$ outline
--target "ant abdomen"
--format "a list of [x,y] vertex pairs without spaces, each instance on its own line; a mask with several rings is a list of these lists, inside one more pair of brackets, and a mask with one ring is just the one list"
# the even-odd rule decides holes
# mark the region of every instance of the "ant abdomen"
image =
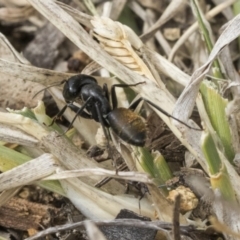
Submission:
[[145,145],[147,133],[146,129],[146,125],[143,119],[137,114],[132,111],[132,110],[124,108],[117,108],[113,110],[107,115],[107,119],[113,131],[123,140],[128,143],[132,145],[143,147]]

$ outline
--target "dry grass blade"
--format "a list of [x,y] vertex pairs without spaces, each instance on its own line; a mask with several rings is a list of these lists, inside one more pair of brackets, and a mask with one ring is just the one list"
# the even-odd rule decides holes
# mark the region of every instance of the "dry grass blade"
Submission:
[[[82,151],[77,149],[74,145],[69,142],[64,136],[60,136],[56,133],[47,131],[44,127],[29,118],[17,114],[9,113],[0,113],[0,122],[10,124],[24,131],[32,136],[36,137],[46,149],[59,159],[62,164],[68,169],[79,169],[83,167],[83,166],[88,167],[94,167],[98,166],[96,162],[91,159],[88,159]],[[65,160],[68,159],[68,161]]]
[[37,140],[31,136],[11,126],[0,124],[0,139],[3,141],[8,142],[15,143],[26,146],[37,147],[39,146],[39,144],[38,140]]
[[145,53],[150,62],[153,64],[159,73],[163,73],[165,76],[169,77],[174,81],[175,81],[183,86],[189,85],[188,84],[190,80],[190,76],[185,73],[172,63],[167,60],[162,56],[156,52],[153,51],[147,48],[145,48]]
[[[83,214],[90,219],[114,219],[121,209],[126,208],[137,213],[141,213],[138,204],[138,199],[131,195],[112,195],[96,188],[88,185],[76,178],[72,178],[65,181],[60,181],[68,197],[78,209],[80,209]],[[148,216],[152,219],[154,219],[155,210],[154,209],[150,202],[147,198],[143,198],[141,202],[141,212],[144,216]]]
[[221,222],[216,219],[218,218],[212,217],[211,216],[210,221],[215,229],[216,230],[226,235],[226,234],[234,237],[238,239],[240,239],[240,235],[239,232],[235,232],[230,229],[226,224]]
[[0,11],[0,19],[4,21],[15,23],[17,23],[23,21],[28,20],[30,16],[34,14],[35,10],[30,6],[25,6],[27,7],[19,8],[1,8]]
[[207,62],[201,67],[193,73],[191,80],[189,84],[184,90],[178,100],[173,114],[176,117],[185,121],[188,119],[192,112],[194,105],[195,100],[199,89],[199,85],[204,76],[206,75],[210,68],[214,60],[223,48],[231,42],[240,35],[240,29],[239,25],[240,21],[240,15],[238,15],[231,21],[229,23],[227,27],[223,32],[214,46],[214,47],[209,57]]
[[64,2],[57,1],[57,4],[68,13],[78,21],[82,24],[87,27],[92,28],[92,24],[90,22],[93,18],[93,17],[89,15],[82,12],[80,12],[74,8],[70,6],[63,3]]
[[[230,50],[228,46],[226,46],[222,51],[220,55],[220,58],[223,63],[224,61],[224,66],[226,71],[227,77],[228,75],[232,82],[232,84],[236,84],[237,87],[240,83],[240,77],[234,66],[233,62],[231,60],[231,55]],[[232,94],[237,97],[237,91],[235,91],[235,88],[232,88]],[[230,115],[229,113],[228,115]]]
[[110,16],[109,17],[114,20],[117,20],[119,17],[127,2],[127,0],[113,0],[112,3]]
[[95,71],[96,73],[96,70],[100,70],[102,67],[97,63],[93,61],[91,62],[83,69],[81,73],[84,74],[88,75],[92,75]]
[[6,60],[15,60],[17,62],[28,65],[29,63],[20,53],[15,50],[15,49],[8,40],[2,33],[0,33],[1,47],[1,51],[3,51],[4,52],[0,55]]
[[[32,160],[13,169],[1,174],[0,177],[0,191],[3,191],[8,189],[13,188],[19,187],[33,182],[50,175],[51,174],[55,171],[57,166],[56,161],[51,154],[45,154],[37,158]],[[38,169],[37,171],[35,170]]]
[[134,49],[138,50],[142,47],[142,43],[135,33],[127,26],[123,25],[119,22],[115,22],[108,18],[100,17],[102,18],[96,17],[91,22],[94,27],[93,32],[94,30],[94,35],[99,41],[104,50],[106,51],[117,60],[130,69],[136,72],[141,75],[145,76],[151,80],[155,81],[155,80],[148,68],[137,54]]
[[3,60],[5,59],[0,59],[0,70],[2,74],[9,75],[12,77],[18,78],[20,75],[23,80],[27,81],[36,82],[48,86],[46,85],[56,84],[56,82],[60,82],[64,79],[68,79],[70,77],[74,75],[75,74],[57,72],[52,70],[45,69],[39,68],[24,64],[16,63],[11,61]]
[[12,6],[17,7],[15,6],[22,7],[23,7],[30,4],[28,2],[27,0],[2,0],[1,3],[5,6]]
[[92,240],[98,239],[99,240],[107,240],[101,232],[93,222],[89,221],[85,221],[84,223],[89,239]]
[[151,37],[152,37],[155,32],[165,23],[181,10],[185,5],[188,2],[185,0],[177,0],[170,2],[170,3],[168,7],[164,12],[155,24],[146,32],[141,36],[142,41],[145,42]]
[[151,177],[149,177],[146,173],[134,172],[118,172],[116,175],[116,171],[114,171],[98,168],[85,168],[83,169],[67,171],[61,171],[46,178],[43,180],[54,180],[65,179],[70,178],[87,176],[92,175],[96,175],[100,176],[109,177],[134,181],[147,183],[149,184],[153,184]]

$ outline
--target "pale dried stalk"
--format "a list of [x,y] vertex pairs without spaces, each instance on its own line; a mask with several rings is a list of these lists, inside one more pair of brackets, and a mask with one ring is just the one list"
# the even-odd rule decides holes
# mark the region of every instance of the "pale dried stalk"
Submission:
[[23,7],[29,5],[28,1],[26,0],[0,0],[0,4],[5,5],[3,6],[18,7]]
[[[30,118],[24,117],[18,114],[10,113],[4,113],[0,112],[0,122],[2,123],[9,124],[18,128],[22,130],[39,140],[47,150],[57,157],[64,166],[68,169],[78,169],[84,167],[96,167],[99,165],[94,161],[86,157],[83,152],[79,150],[67,140],[64,136],[60,136],[54,132],[50,132],[44,127]],[[60,152],[58,151],[63,150]]]
[[[70,178],[66,180],[61,180],[62,187],[63,187],[68,197],[78,209],[80,209],[83,214],[91,219],[113,219],[118,214],[121,209],[125,208],[130,209],[137,213],[141,213],[138,205],[138,199],[133,196],[129,195],[112,195],[96,188],[88,185],[76,178]],[[154,208],[150,202],[146,197],[141,200],[141,212],[145,216],[147,216],[154,220],[155,217],[155,212]],[[164,212],[165,220],[170,222],[170,216],[168,215]],[[91,208],[86,208],[86,205],[90,206],[90,205],[94,206]]]
[[92,240],[98,239],[99,240],[107,240],[104,235],[94,223],[90,221],[85,221],[84,223],[89,239]]
[[146,173],[136,172],[121,172],[121,171],[116,174],[116,171],[114,171],[98,168],[86,168],[82,169],[67,171],[57,171],[57,173],[50,176],[44,179],[45,180],[57,180],[69,178],[80,177],[92,175],[96,175],[100,176],[109,177],[128,180],[141,182],[153,184],[151,177],[149,177]]
[[0,19],[6,22],[10,22],[15,23],[29,19],[29,17],[33,15],[35,11],[35,9],[30,6],[25,6],[22,8],[0,8]]
[[210,221],[215,230],[222,233],[226,235],[226,234],[232,236],[237,239],[240,239],[240,236],[239,231],[234,231],[228,227],[225,223],[221,222],[215,217],[211,216],[213,217],[210,217]]
[[119,0],[121,1],[117,0],[117,1],[115,0],[113,2],[112,0],[111,10],[109,18],[114,19],[112,20],[117,20],[125,7],[125,5],[130,1],[124,0]]
[[[56,159],[50,154],[45,154],[40,157],[32,160],[10,170],[5,172],[0,175],[0,192],[6,190],[13,188],[19,187],[33,182],[37,180],[40,180],[45,177],[48,176],[54,172],[55,172],[57,165]],[[36,168],[41,169],[41,171],[35,171]]]
[[141,75],[145,76],[151,80],[155,81],[155,80],[152,74],[141,58],[138,56],[134,49],[140,50],[143,45],[139,38],[137,36],[130,28],[125,25],[123,25],[119,22],[115,22],[108,18],[102,17],[95,17],[91,22],[93,26],[94,36],[99,40],[101,45],[104,49],[106,51],[117,60],[130,69],[136,72]]
[[10,61],[13,57],[15,61],[24,64],[28,64],[30,65],[29,61],[23,57],[20,53],[15,50],[15,49],[8,40],[1,32],[0,35],[0,47],[3,48],[7,49],[6,52],[3,57],[4,57],[5,60],[9,60]]
[[146,32],[141,36],[142,41],[145,42],[151,37],[153,36],[155,32],[157,32],[160,27],[169,20],[180,11],[181,11],[186,4],[188,2],[185,0],[173,0],[175,1],[170,1],[170,3],[164,12],[154,25]]
[[0,123],[0,137],[1,141],[9,142],[12,143],[16,143],[22,145],[34,147],[38,147],[40,145],[38,141],[38,140],[27,134],[11,126],[5,125]]
[[63,3],[64,2],[57,1],[56,4],[57,4],[63,9],[70,15],[76,19],[78,21],[85,26],[89,28],[92,28],[92,24],[90,23],[90,20],[94,19],[93,18],[93,17],[89,15],[79,11],[76,9],[68,5]]
[[24,64],[16,63],[11,61],[11,62],[0,58],[0,73],[5,74],[9,76],[17,78],[22,77],[20,78],[26,81],[36,82],[47,86],[48,85],[57,84],[55,83],[60,82],[64,79],[67,79],[75,74],[68,73],[64,73],[58,72],[51,70],[40,68]]

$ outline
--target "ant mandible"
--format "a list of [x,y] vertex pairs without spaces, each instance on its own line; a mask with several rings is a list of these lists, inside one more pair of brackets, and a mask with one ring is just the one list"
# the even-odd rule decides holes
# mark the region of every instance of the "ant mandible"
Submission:
[[[106,83],[102,87],[97,83],[96,79],[88,75],[79,74],[66,80],[63,89],[63,96],[66,102],[66,104],[54,119],[61,117],[65,111],[67,107],[77,113],[70,124],[69,129],[73,124],[78,115],[84,118],[93,119],[101,124],[105,135],[108,141],[108,136],[105,128],[111,128],[115,133],[118,136],[124,141],[132,145],[143,147],[146,141],[147,133],[146,125],[143,119],[137,114],[134,111],[138,105],[143,100],[167,116],[174,119],[188,127],[194,129],[187,124],[176,118],[171,115],[147,99],[140,98],[131,104],[129,108],[117,107],[118,104],[115,89],[117,87],[124,88],[138,85],[144,83],[142,82],[134,84],[118,84],[112,85],[110,92],[112,105],[110,103],[108,88]],[[80,108],[73,104],[76,100],[82,100],[83,104]]]

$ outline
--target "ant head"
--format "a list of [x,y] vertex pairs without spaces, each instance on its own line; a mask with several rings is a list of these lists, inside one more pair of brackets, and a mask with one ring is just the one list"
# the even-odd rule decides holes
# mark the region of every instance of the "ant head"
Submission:
[[79,74],[69,78],[65,83],[63,89],[63,96],[66,102],[72,102],[76,99],[81,97],[80,95],[82,87],[88,84],[97,84],[97,83],[96,79],[88,75],[80,74]]
[[66,102],[73,102],[78,96],[80,89],[81,86],[78,84],[80,83],[79,78],[78,78],[75,76],[70,78],[65,82],[63,89],[63,96]]

